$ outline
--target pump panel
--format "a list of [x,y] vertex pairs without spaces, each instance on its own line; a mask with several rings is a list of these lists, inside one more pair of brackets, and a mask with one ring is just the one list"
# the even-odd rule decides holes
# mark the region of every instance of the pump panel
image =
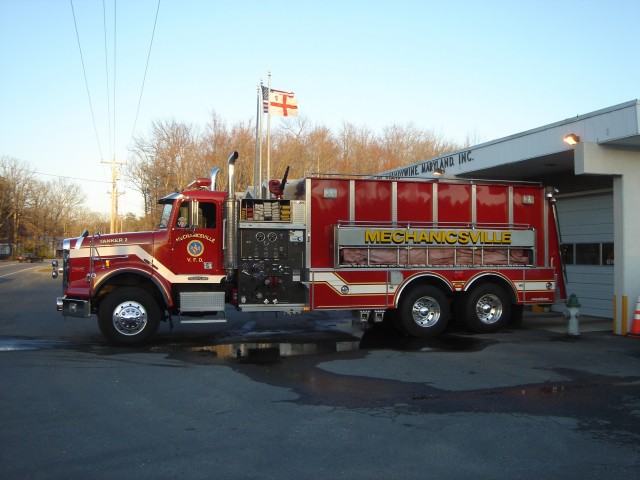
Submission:
[[240,258],[238,286],[238,300],[241,310],[244,306],[257,305],[282,306],[285,310],[288,304],[307,304],[307,289],[304,284],[306,280],[305,253],[305,229],[280,228],[276,225],[265,223],[248,226],[240,229],[239,254]]

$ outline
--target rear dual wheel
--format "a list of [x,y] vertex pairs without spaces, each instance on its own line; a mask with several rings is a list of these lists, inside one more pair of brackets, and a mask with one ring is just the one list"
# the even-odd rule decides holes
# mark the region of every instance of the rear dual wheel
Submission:
[[503,288],[494,284],[485,284],[478,286],[467,293],[461,299],[462,303],[459,310],[463,320],[469,329],[477,333],[493,333],[507,326],[511,313],[511,303],[509,297]]
[[412,288],[404,297],[399,308],[397,321],[402,330],[412,336],[423,338],[433,337],[441,333],[446,326],[450,316],[448,299],[442,291],[436,287],[431,285],[420,285]]

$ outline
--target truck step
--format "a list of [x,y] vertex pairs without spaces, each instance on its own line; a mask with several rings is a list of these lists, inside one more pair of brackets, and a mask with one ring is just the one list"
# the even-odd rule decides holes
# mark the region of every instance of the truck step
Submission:
[[226,318],[206,319],[182,319],[181,317],[180,322],[182,324],[209,324],[224,323],[228,322]]

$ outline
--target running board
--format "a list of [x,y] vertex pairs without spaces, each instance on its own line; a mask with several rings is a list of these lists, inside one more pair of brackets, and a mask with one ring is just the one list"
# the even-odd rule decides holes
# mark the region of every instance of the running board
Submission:
[[182,319],[179,320],[181,324],[207,324],[224,323],[228,322],[226,318],[221,318],[217,319],[190,319],[186,320]]

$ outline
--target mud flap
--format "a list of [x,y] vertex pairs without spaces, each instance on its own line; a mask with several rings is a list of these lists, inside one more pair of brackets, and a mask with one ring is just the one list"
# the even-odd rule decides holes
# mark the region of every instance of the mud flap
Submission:
[[512,307],[510,320],[509,325],[514,328],[521,328],[523,324],[523,319],[524,305],[517,304],[513,304]]

